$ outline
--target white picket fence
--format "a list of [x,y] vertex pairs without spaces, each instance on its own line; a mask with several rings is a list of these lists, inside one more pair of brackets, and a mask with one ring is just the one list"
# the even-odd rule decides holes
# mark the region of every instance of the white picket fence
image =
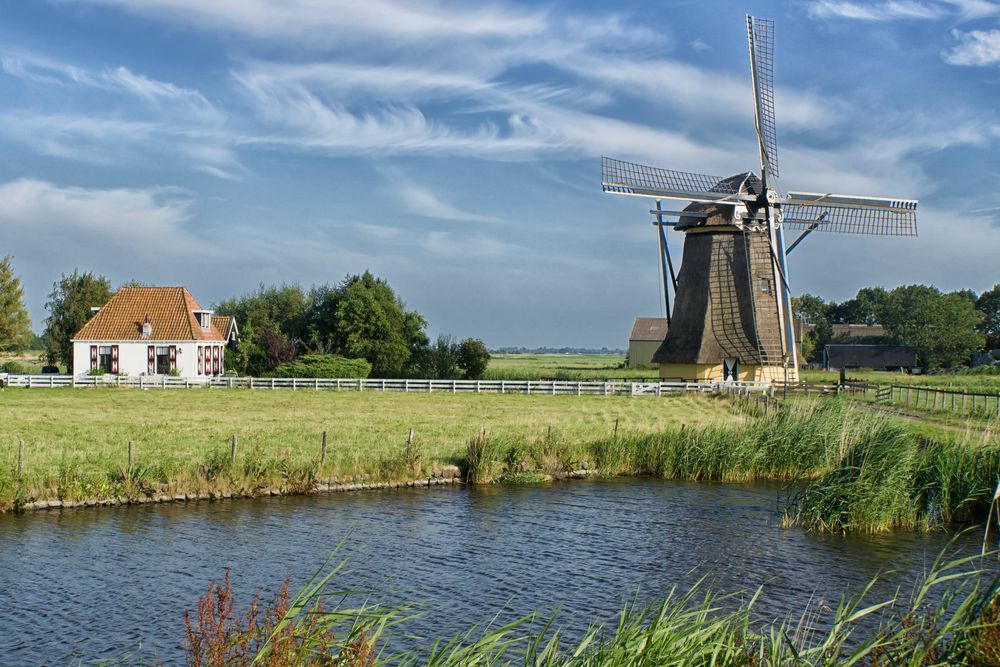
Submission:
[[388,379],[314,378],[276,378],[220,377],[191,379],[166,376],[114,376],[28,375],[0,374],[0,385],[10,387],[37,388],[82,387],[120,387],[144,389],[235,388],[274,390],[331,390],[371,392],[462,393],[478,393],[548,395],[658,396],[678,392],[725,392],[747,394],[771,391],[768,383],[744,382],[710,383],[608,381],[561,381]]

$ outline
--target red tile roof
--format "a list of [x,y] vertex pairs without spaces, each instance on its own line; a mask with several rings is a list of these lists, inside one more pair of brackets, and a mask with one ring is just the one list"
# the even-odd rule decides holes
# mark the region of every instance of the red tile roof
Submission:
[[148,315],[152,326],[151,340],[189,341],[193,340],[226,341],[225,337],[213,326],[207,331],[203,330],[193,312],[203,310],[185,287],[121,287],[83,327],[75,336],[73,340],[142,340],[142,325]]
[[211,325],[222,335],[224,339],[228,337],[230,326],[233,320],[232,316],[213,315],[211,321]]

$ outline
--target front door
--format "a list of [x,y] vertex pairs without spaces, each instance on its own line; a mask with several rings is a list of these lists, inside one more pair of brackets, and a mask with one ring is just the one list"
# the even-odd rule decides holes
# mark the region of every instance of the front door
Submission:
[[739,377],[738,376],[739,371],[738,368],[738,359],[734,358],[725,358],[723,363],[724,377],[724,381],[738,381]]

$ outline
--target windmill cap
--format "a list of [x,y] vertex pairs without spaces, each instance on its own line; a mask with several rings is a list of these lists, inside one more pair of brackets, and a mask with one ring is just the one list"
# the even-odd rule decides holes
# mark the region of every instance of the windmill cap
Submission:
[[[681,215],[674,229],[689,230],[695,228],[733,226],[733,205],[714,203],[695,202],[687,206],[682,210],[700,214],[689,216]],[[760,195],[763,189],[760,179],[752,172],[748,171],[731,176],[717,182],[714,188],[716,192]]]

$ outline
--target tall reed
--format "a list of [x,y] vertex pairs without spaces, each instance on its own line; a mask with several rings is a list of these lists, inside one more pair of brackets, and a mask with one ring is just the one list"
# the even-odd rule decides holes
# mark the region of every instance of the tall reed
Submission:
[[[717,594],[699,583],[686,592],[674,589],[660,603],[647,607],[626,605],[611,628],[595,625],[577,641],[566,641],[554,615],[534,613],[498,627],[473,628],[457,636],[443,639],[426,638],[423,646],[394,654],[389,630],[415,616],[409,607],[401,609],[365,604],[352,608],[340,604],[336,612],[324,612],[324,602],[332,597],[342,602],[346,597],[326,591],[339,566],[318,575],[290,602],[279,600],[262,615],[269,620],[256,626],[253,658],[239,662],[190,661],[194,664],[221,667],[228,664],[464,667],[471,665],[530,665],[534,667],[616,667],[628,665],[709,665],[732,666],[781,665],[813,666],[858,665],[995,665],[1000,657],[1000,587],[986,582],[973,557],[946,559],[942,553],[909,596],[901,595],[879,600],[870,599],[875,580],[854,596],[845,596],[829,617],[816,609],[804,608],[799,618],[756,623],[754,608],[763,590],[747,595]],[[224,653],[227,647],[245,647],[246,628],[238,627],[210,634],[208,642],[188,640],[189,657]],[[199,610],[214,604],[202,597]],[[218,625],[210,621],[205,626],[212,630]]]

